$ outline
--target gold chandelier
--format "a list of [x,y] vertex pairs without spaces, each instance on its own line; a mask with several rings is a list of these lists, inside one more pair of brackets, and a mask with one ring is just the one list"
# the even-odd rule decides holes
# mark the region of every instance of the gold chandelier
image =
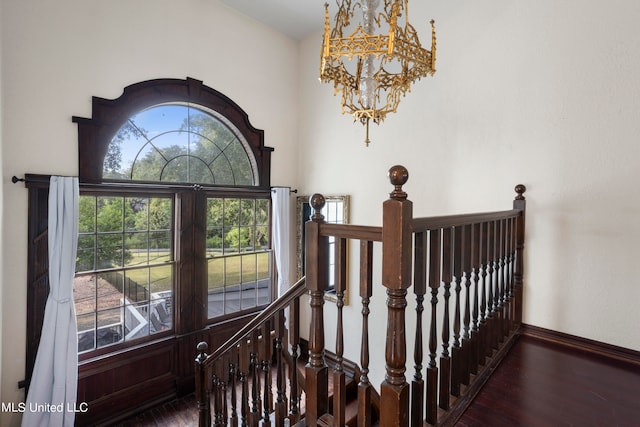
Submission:
[[[320,81],[334,83],[334,94],[341,92],[342,114],[350,114],[366,126],[366,145],[370,144],[369,135],[369,122],[379,123],[384,120],[387,114],[396,111],[401,98],[409,92],[411,84],[422,78],[435,73],[436,42],[434,20],[430,20],[432,32],[432,46],[430,51],[422,47],[415,29],[408,21],[408,0],[336,0],[338,5],[334,29],[330,28],[329,5],[325,2],[325,23],[321,57]],[[399,22],[402,18],[404,25]]]

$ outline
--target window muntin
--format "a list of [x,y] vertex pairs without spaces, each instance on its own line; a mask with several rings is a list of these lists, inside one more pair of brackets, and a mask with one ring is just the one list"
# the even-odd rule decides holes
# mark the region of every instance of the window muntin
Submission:
[[269,243],[269,218],[270,204],[268,199],[231,198],[208,197],[206,223],[207,233],[206,244],[207,248],[208,318],[210,319],[268,304],[271,300],[271,274],[272,256]]
[[106,195],[81,195],[79,202],[79,225],[78,252],[74,282],[74,297],[78,329],[78,351],[82,353],[114,344],[144,338],[173,328],[173,315],[174,249],[172,226],[174,221],[172,199],[168,197],[139,197],[110,194]]
[[216,112],[187,103],[168,103],[155,105],[145,109],[130,117],[115,134],[110,143],[103,165],[103,177],[109,179],[154,182],[194,183],[216,185],[245,186],[259,186],[257,167],[250,148],[242,133],[228,120]]

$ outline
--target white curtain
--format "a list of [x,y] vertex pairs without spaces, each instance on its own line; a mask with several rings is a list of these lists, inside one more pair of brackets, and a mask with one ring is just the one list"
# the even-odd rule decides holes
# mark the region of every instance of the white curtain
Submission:
[[48,225],[49,275],[50,292],[46,303],[42,333],[31,380],[21,426],[57,426],[74,426],[77,391],[77,329],[73,297],[73,285],[77,248],[78,224],[78,205],[79,193],[78,178],[66,177],[51,177],[50,185]]
[[286,187],[276,187],[272,189],[272,208],[273,230],[272,236],[273,240],[273,247],[278,275],[278,295],[282,295],[289,287],[290,265],[290,255],[291,251],[290,244],[291,220],[290,207],[290,188]]

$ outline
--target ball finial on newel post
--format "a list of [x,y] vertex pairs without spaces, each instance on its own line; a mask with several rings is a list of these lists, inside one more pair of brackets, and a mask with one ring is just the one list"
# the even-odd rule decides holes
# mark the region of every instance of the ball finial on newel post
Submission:
[[408,180],[409,175],[408,171],[404,166],[400,165],[396,165],[391,167],[388,173],[389,178],[392,185],[394,185],[394,191],[390,194],[390,198],[396,200],[407,200],[407,193],[403,191],[402,187]]
[[515,198],[515,200],[525,200],[524,193],[526,192],[526,188],[525,185],[521,184],[517,184],[515,188],[515,193],[516,191],[517,195]]
[[324,220],[324,216],[321,213],[322,208],[324,207],[326,202],[325,198],[322,194],[316,193],[310,197],[309,202],[310,206],[314,211],[310,219],[313,221],[320,221]]

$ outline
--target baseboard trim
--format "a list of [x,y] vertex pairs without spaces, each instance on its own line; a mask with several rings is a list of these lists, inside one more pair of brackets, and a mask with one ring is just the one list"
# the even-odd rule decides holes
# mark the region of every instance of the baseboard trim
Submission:
[[620,363],[624,363],[636,368],[640,367],[640,351],[633,350],[589,339],[531,325],[522,324],[522,335],[531,337],[573,348],[577,350],[582,351],[590,355],[606,359]]

